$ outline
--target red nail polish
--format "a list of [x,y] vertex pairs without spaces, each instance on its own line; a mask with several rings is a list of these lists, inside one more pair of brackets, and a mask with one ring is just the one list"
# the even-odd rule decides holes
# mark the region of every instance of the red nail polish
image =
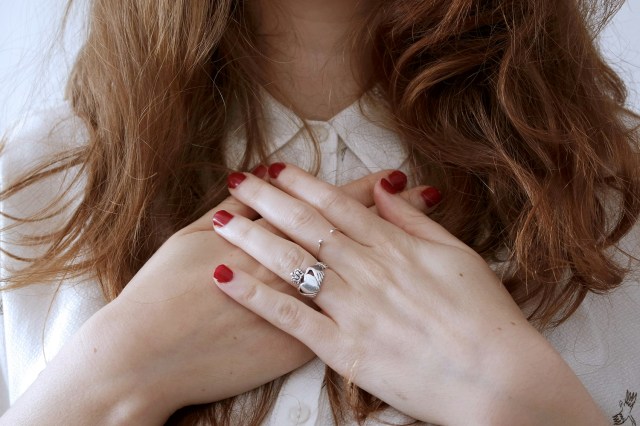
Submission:
[[246,179],[246,176],[242,173],[236,172],[234,172],[228,175],[228,187],[232,189],[236,188],[240,183]]
[[221,227],[226,225],[234,216],[225,210],[220,210],[215,213],[213,217],[213,225],[216,227]]
[[382,179],[381,181],[381,185],[384,190],[391,194],[396,194],[397,192],[396,188],[386,179]]
[[422,191],[421,194],[427,207],[430,208],[436,205],[441,201],[442,197],[441,193],[437,188],[433,187],[429,187]]
[[213,275],[216,280],[220,283],[223,284],[223,283],[227,283],[233,279],[233,271],[223,264],[217,266],[215,270]]
[[278,162],[279,163],[274,163],[269,166],[268,171],[269,174],[271,178],[277,178],[280,173],[286,166],[284,163]]
[[407,177],[402,171],[396,170],[391,173],[387,178],[388,182],[396,189],[396,192],[400,192],[404,190],[407,184]]
[[252,172],[252,174],[262,179],[266,175],[267,171],[268,170],[266,166],[262,164],[260,164],[254,168]]

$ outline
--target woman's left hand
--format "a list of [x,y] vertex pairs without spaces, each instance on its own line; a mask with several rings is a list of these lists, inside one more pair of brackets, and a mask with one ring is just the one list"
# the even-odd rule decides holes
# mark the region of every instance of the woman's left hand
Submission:
[[320,260],[328,265],[321,290],[314,300],[321,311],[317,311],[294,298],[264,285],[247,272],[226,264],[219,266],[215,273],[220,289],[238,302],[304,343],[332,368],[355,384],[412,417],[440,424],[553,424],[594,423],[594,419],[604,419],[581,383],[553,348],[527,321],[499,279],[480,256],[432,220],[395,195],[392,183],[383,179],[373,190],[379,217],[336,188],[313,177],[294,166],[278,163],[270,166],[271,184],[247,174],[246,179],[231,191],[232,195],[256,211],[294,241],[279,237],[244,217],[237,216],[215,231],[287,281],[292,271],[312,266]]

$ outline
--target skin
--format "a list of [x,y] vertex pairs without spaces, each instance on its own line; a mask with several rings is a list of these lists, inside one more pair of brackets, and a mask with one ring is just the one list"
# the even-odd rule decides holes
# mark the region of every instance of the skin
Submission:
[[328,238],[322,250],[322,261],[329,265],[320,293],[314,300],[323,311],[313,310],[297,299],[264,285],[252,273],[232,264],[233,279],[219,281],[219,288],[239,303],[303,342],[328,365],[354,383],[401,411],[417,419],[440,424],[467,424],[472,417],[475,424],[563,425],[608,424],[601,412],[579,380],[546,339],[531,326],[495,274],[480,256],[414,207],[376,185],[373,195],[380,217],[372,213],[350,197],[292,165],[287,165],[270,184],[250,177],[230,191],[235,197],[256,210],[270,223],[292,240],[282,238],[242,217],[234,218],[215,232],[251,255],[282,278],[297,267],[314,265],[317,261],[312,254],[316,238],[336,227],[343,231]]
[[[0,419],[0,424],[82,424],[100,419],[100,423],[160,424],[176,409],[189,404],[213,401],[244,392],[298,367],[314,356],[306,347],[211,288],[212,267],[217,263],[234,261],[248,270],[260,269],[264,281],[286,291],[287,284],[246,255],[212,232],[211,213],[170,238],[147,263],[128,285],[122,295],[97,313],[70,339],[33,384]],[[344,49],[344,40],[353,27],[357,26],[367,2],[335,0],[325,2],[309,1],[259,1],[249,3],[264,44],[260,46],[265,55],[263,66],[273,92],[284,94],[280,98],[305,118],[327,119],[360,97],[362,91],[357,78],[365,64],[352,64],[353,51]],[[372,204],[371,187],[379,175],[373,175],[359,184],[349,185],[363,202]],[[251,211],[230,199],[216,208],[253,218]],[[424,208],[418,189],[406,195]],[[185,372],[185,359],[193,367]],[[277,348],[288,347],[286,354]],[[285,56],[279,56],[278,52],[290,52]],[[263,348],[275,348],[271,354]]]
[[284,104],[293,109],[301,117],[314,120],[327,120],[358,99],[363,93],[362,86],[368,77],[371,66],[367,60],[367,49],[349,42],[353,34],[363,24],[368,12],[373,6],[374,0],[329,0],[325,1],[311,0],[257,0],[247,3],[249,11],[257,25],[258,43],[263,56],[260,65],[266,75],[266,89]]
[[[480,258],[417,211],[424,208],[416,190],[405,195],[416,210],[385,193],[377,183],[384,175],[373,175],[356,190],[349,191],[348,211],[336,204],[334,209],[324,209],[286,179],[297,173],[312,185],[318,184],[289,166],[274,183],[281,191],[277,197],[259,196],[251,205],[306,250],[306,264],[312,264],[317,242],[335,224],[345,232],[323,244],[323,255],[331,266],[322,291],[314,301],[328,313],[325,317],[295,297],[291,286],[284,281],[291,270],[274,267],[272,261],[254,253],[261,263],[246,255],[237,236],[239,223],[249,227],[255,212],[231,198],[215,208],[232,212],[235,219],[213,233],[210,214],[171,237],[138,273],[119,297],[97,313],[74,335],[21,398],[0,418],[0,424],[161,424],[176,409],[185,405],[212,401],[246,391],[298,367],[316,355],[368,391],[416,418],[466,424],[469,418],[488,424],[605,424],[601,414],[574,374],[541,336],[527,324],[519,311]],[[358,98],[367,77],[366,53],[350,47],[346,38],[362,23],[369,0],[258,0],[247,3],[259,27],[267,90],[304,118],[326,120]],[[278,216],[286,217],[275,201],[287,194],[288,201],[303,200],[311,203],[314,218],[325,222],[309,222],[315,233],[292,234]],[[351,202],[358,199],[365,206],[373,205],[373,195],[382,218],[377,243],[365,250],[356,235],[359,222],[341,222],[335,215],[373,218]],[[358,258],[383,277],[389,287],[367,287],[348,267]],[[218,263],[228,264],[235,272],[233,281],[217,288],[211,284],[211,270]],[[247,192],[262,181],[249,177],[233,194],[248,205]],[[341,262],[336,255],[336,241],[350,245],[349,263]],[[374,325],[356,319],[357,312],[376,312]],[[269,239],[284,236],[263,221]],[[315,328],[304,326],[303,318],[312,318]],[[388,371],[383,377],[372,374],[374,364],[377,371]],[[279,309],[265,309],[269,300]],[[399,243],[397,253],[388,242]],[[459,414],[461,401],[467,408]]]
[[[294,297],[297,293],[287,282],[261,265],[247,254],[215,234],[211,221],[214,211],[223,209],[251,221],[257,217],[254,211],[230,197],[205,216],[170,237],[135,276],[119,296],[90,318],[53,359],[33,384],[0,419],[2,425],[34,424],[43,425],[76,424],[161,424],[175,411],[183,406],[219,400],[248,391],[299,367],[314,357],[314,353],[293,337],[235,303],[216,288],[211,277],[214,264],[227,262],[254,271],[261,280],[274,288]],[[373,205],[372,188],[376,181],[391,173],[387,171],[371,175],[341,188],[368,206]],[[419,193],[426,187],[417,187],[402,193],[407,200],[426,212],[427,207]],[[254,222],[280,234],[263,220]]]

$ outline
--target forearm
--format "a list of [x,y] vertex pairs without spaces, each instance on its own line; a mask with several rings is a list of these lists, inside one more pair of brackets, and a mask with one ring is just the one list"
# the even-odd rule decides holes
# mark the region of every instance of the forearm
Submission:
[[127,374],[126,359],[114,357],[108,342],[109,331],[103,328],[99,318],[91,318],[70,340],[40,374],[34,383],[10,408],[0,420],[0,425],[18,425],[29,424],[48,425],[71,424],[100,424],[108,425],[131,424],[162,424],[171,413],[162,410],[168,409],[156,400],[159,396],[145,390],[148,385],[140,382],[140,377],[133,374]]
[[486,371],[491,371],[491,378],[485,377],[486,388],[480,390],[475,402],[474,424],[497,425],[586,425],[604,425],[608,424],[602,412],[578,378],[555,350],[541,336],[533,341],[521,342],[515,358],[513,354],[507,354],[503,357],[495,357]]

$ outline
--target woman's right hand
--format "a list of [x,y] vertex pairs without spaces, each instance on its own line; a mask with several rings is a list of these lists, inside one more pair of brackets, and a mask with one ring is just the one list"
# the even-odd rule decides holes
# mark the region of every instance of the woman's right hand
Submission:
[[[46,424],[50,421],[68,424],[84,423],[91,419],[103,419],[106,423],[144,419],[144,423],[162,423],[176,410],[183,406],[219,400],[243,393],[273,380],[311,360],[315,356],[306,346],[231,300],[213,285],[211,276],[213,265],[231,262],[253,272],[265,283],[296,296],[295,289],[246,254],[217,235],[212,229],[211,219],[214,211],[226,210],[255,220],[256,213],[230,197],[206,215],[170,237],[139,271],[118,297],[93,316],[70,340],[33,385],[1,420],[6,421],[25,407],[30,423]],[[344,191],[369,206],[373,205],[373,185],[390,172],[382,172],[368,176],[343,187]],[[427,209],[418,187],[404,193],[404,197],[423,210]],[[51,416],[51,409],[60,411],[59,416]],[[400,191],[407,182],[396,182]],[[19,415],[11,424],[21,424]]]

